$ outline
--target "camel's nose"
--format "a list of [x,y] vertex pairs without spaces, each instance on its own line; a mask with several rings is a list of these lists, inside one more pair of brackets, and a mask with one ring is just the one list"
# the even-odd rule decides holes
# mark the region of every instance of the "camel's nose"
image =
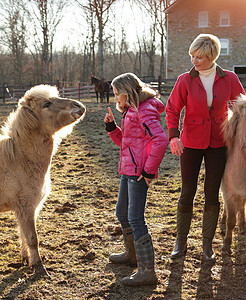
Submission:
[[73,105],[74,107],[79,109],[82,113],[83,114],[86,110],[86,108],[81,102],[77,101],[73,103]]

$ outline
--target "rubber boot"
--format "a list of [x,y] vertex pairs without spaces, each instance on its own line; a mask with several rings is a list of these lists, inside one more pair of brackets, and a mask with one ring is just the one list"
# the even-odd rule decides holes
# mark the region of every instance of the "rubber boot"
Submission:
[[138,271],[134,274],[130,276],[123,278],[123,284],[129,286],[151,285],[156,284],[158,280],[157,279],[154,268],[154,251],[152,241],[150,234],[146,234],[138,239],[135,243],[135,247],[137,256],[138,264]]
[[133,231],[131,227],[129,227],[122,230],[123,234],[124,243],[125,247],[125,252],[117,254],[113,254],[109,256],[109,260],[113,263],[119,263],[119,264],[123,263],[130,266],[136,265],[137,263],[136,253],[134,243],[134,236]]
[[210,262],[208,261],[214,262],[215,260],[215,255],[212,249],[212,241],[214,237],[217,225],[220,207],[219,205],[205,205],[204,209],[203,218],[203,226],[202,230],[203,240],[203,260],[206,261]]
[[187,236],[189,232],[192,217],[192,213],[193,207],[191,206],[185,206],[180,203],[178,203],[177,216],[177,231],[176,244],[171,256],[172,259],[176,259],[185,256],[187,251]]

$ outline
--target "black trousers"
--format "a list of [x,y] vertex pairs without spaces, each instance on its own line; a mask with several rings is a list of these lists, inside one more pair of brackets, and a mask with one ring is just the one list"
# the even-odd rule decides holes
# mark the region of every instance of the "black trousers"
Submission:
[[219,205],[219,201],[218,198],[220,185],[224,170],[226,161],[226,147],[214,148],[210,148],[204,149],[197,149],[185,148],[184,151],[180,157],[180,161],[182,182],[182,186],[181,195],[179,201],[182,205],[189,206],[193,206],[193,202],[194,198],[197,188],[197,183],[200,170],[203,158],[204,158],[205,168],[204,192],[205,196],[205,205]]

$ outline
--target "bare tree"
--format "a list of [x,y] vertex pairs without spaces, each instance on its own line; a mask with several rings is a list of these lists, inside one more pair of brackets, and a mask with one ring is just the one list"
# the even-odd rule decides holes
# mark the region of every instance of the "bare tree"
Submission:
[[55,51],[53,55],[54,69],[54,74],[55,78],[60,80],[63,81],[73,82],[77,81],[81,81],[81,70],[83,62],[83,61],[80,54],[76,53],[75,49],[68,46],[63,46],[63,47],[60,52]]
[[143,38],[142,37],[142,41],[144,48],[145,54],[146,54],[149,60],[148,76],[149,75],[153,77],[154,77],[155,56],[156,56],[156,23],[153,22],[152,27],[150,27],[149,32],[149,39]]
[[52,71],[51,69],[52,63],[53,45],[54,37],[56,33],[57,27],[62,20],[65,7],[69,2],[65,0],[30,0],[29,5],[25,6],[28,11],[30,24],[33,24],[33,30],[35,41],[35,47],[36,53],[41,48],[41,58],[42,64],[44,68],[44,75],[46,82],[50,82],[52,79]]
[[[164,78],[165,74],[165,51],[166,29],[166,19],[164,11],[167,6],[174,2],[173,0],[137,0],[140,5],[145,8],[147,13],[150,15],[153,21],[152,26],[152,31],[156,30],[160,37],[161,58],[160,63],[160,74],[161,78]],[[154,43],[152,43],[152,55],[154,49],[154,47],[153,49]],[[155,38],[155,34],[152,34],[152,37]]]
[[89,11],[92,15],[96,17],[98,28],[98,48],[99,70],[99,75],[102,79],[103,78],[104,70],[103,71],[104,61],[104,54],[103,50],[104,40],[104,32],[105,26],[109,19],[109,13],[111,6],[118,0],[76,0],[76,1],[83,10],[85,10]]
[[24,10],[22,8],[22,1],[16,0],[9,0],[5,1],[1,0],[0,3],[1,7],[0,14],[2,22],[0,29],[1,31],[1,42],[5,47],[11,56],[11,67],[13,74],[11,75],[15,78],[15,82],[19,83],[23,82],[24,71],[23,71],[25,59],[26,40],[27,40],[26,30],[26,26]]
[[[96,74],[96,49],[95,51],[96,43],[96,16],[93,10],[84,9],[83,11],[85,19],[87,20],[87,25],[89,30],[85,40],[86,40],[86,45],[84,45],[84,56],[87,52],[86,57],[90,59],[89,64],[90,62],[91,67],[90,70],[92,74]],[[89,45],[89,49],[87,45],[87,43]]]

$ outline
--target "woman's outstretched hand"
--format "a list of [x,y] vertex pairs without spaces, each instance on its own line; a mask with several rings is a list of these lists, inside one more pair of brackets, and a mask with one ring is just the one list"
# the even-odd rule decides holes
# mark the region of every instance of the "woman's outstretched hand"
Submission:
[[108,107],[108,113],[106,113],[106,115],[104,119],[105,124],[106,123],[109,123],[114,121],[114,117],[110,107]]
[[177,156],[179,155],[180,156],[183,152],[184,147],[182,143],[178,137],[175,137],[171,139],[170,144],[171,149],[171,153],[176,155]]

